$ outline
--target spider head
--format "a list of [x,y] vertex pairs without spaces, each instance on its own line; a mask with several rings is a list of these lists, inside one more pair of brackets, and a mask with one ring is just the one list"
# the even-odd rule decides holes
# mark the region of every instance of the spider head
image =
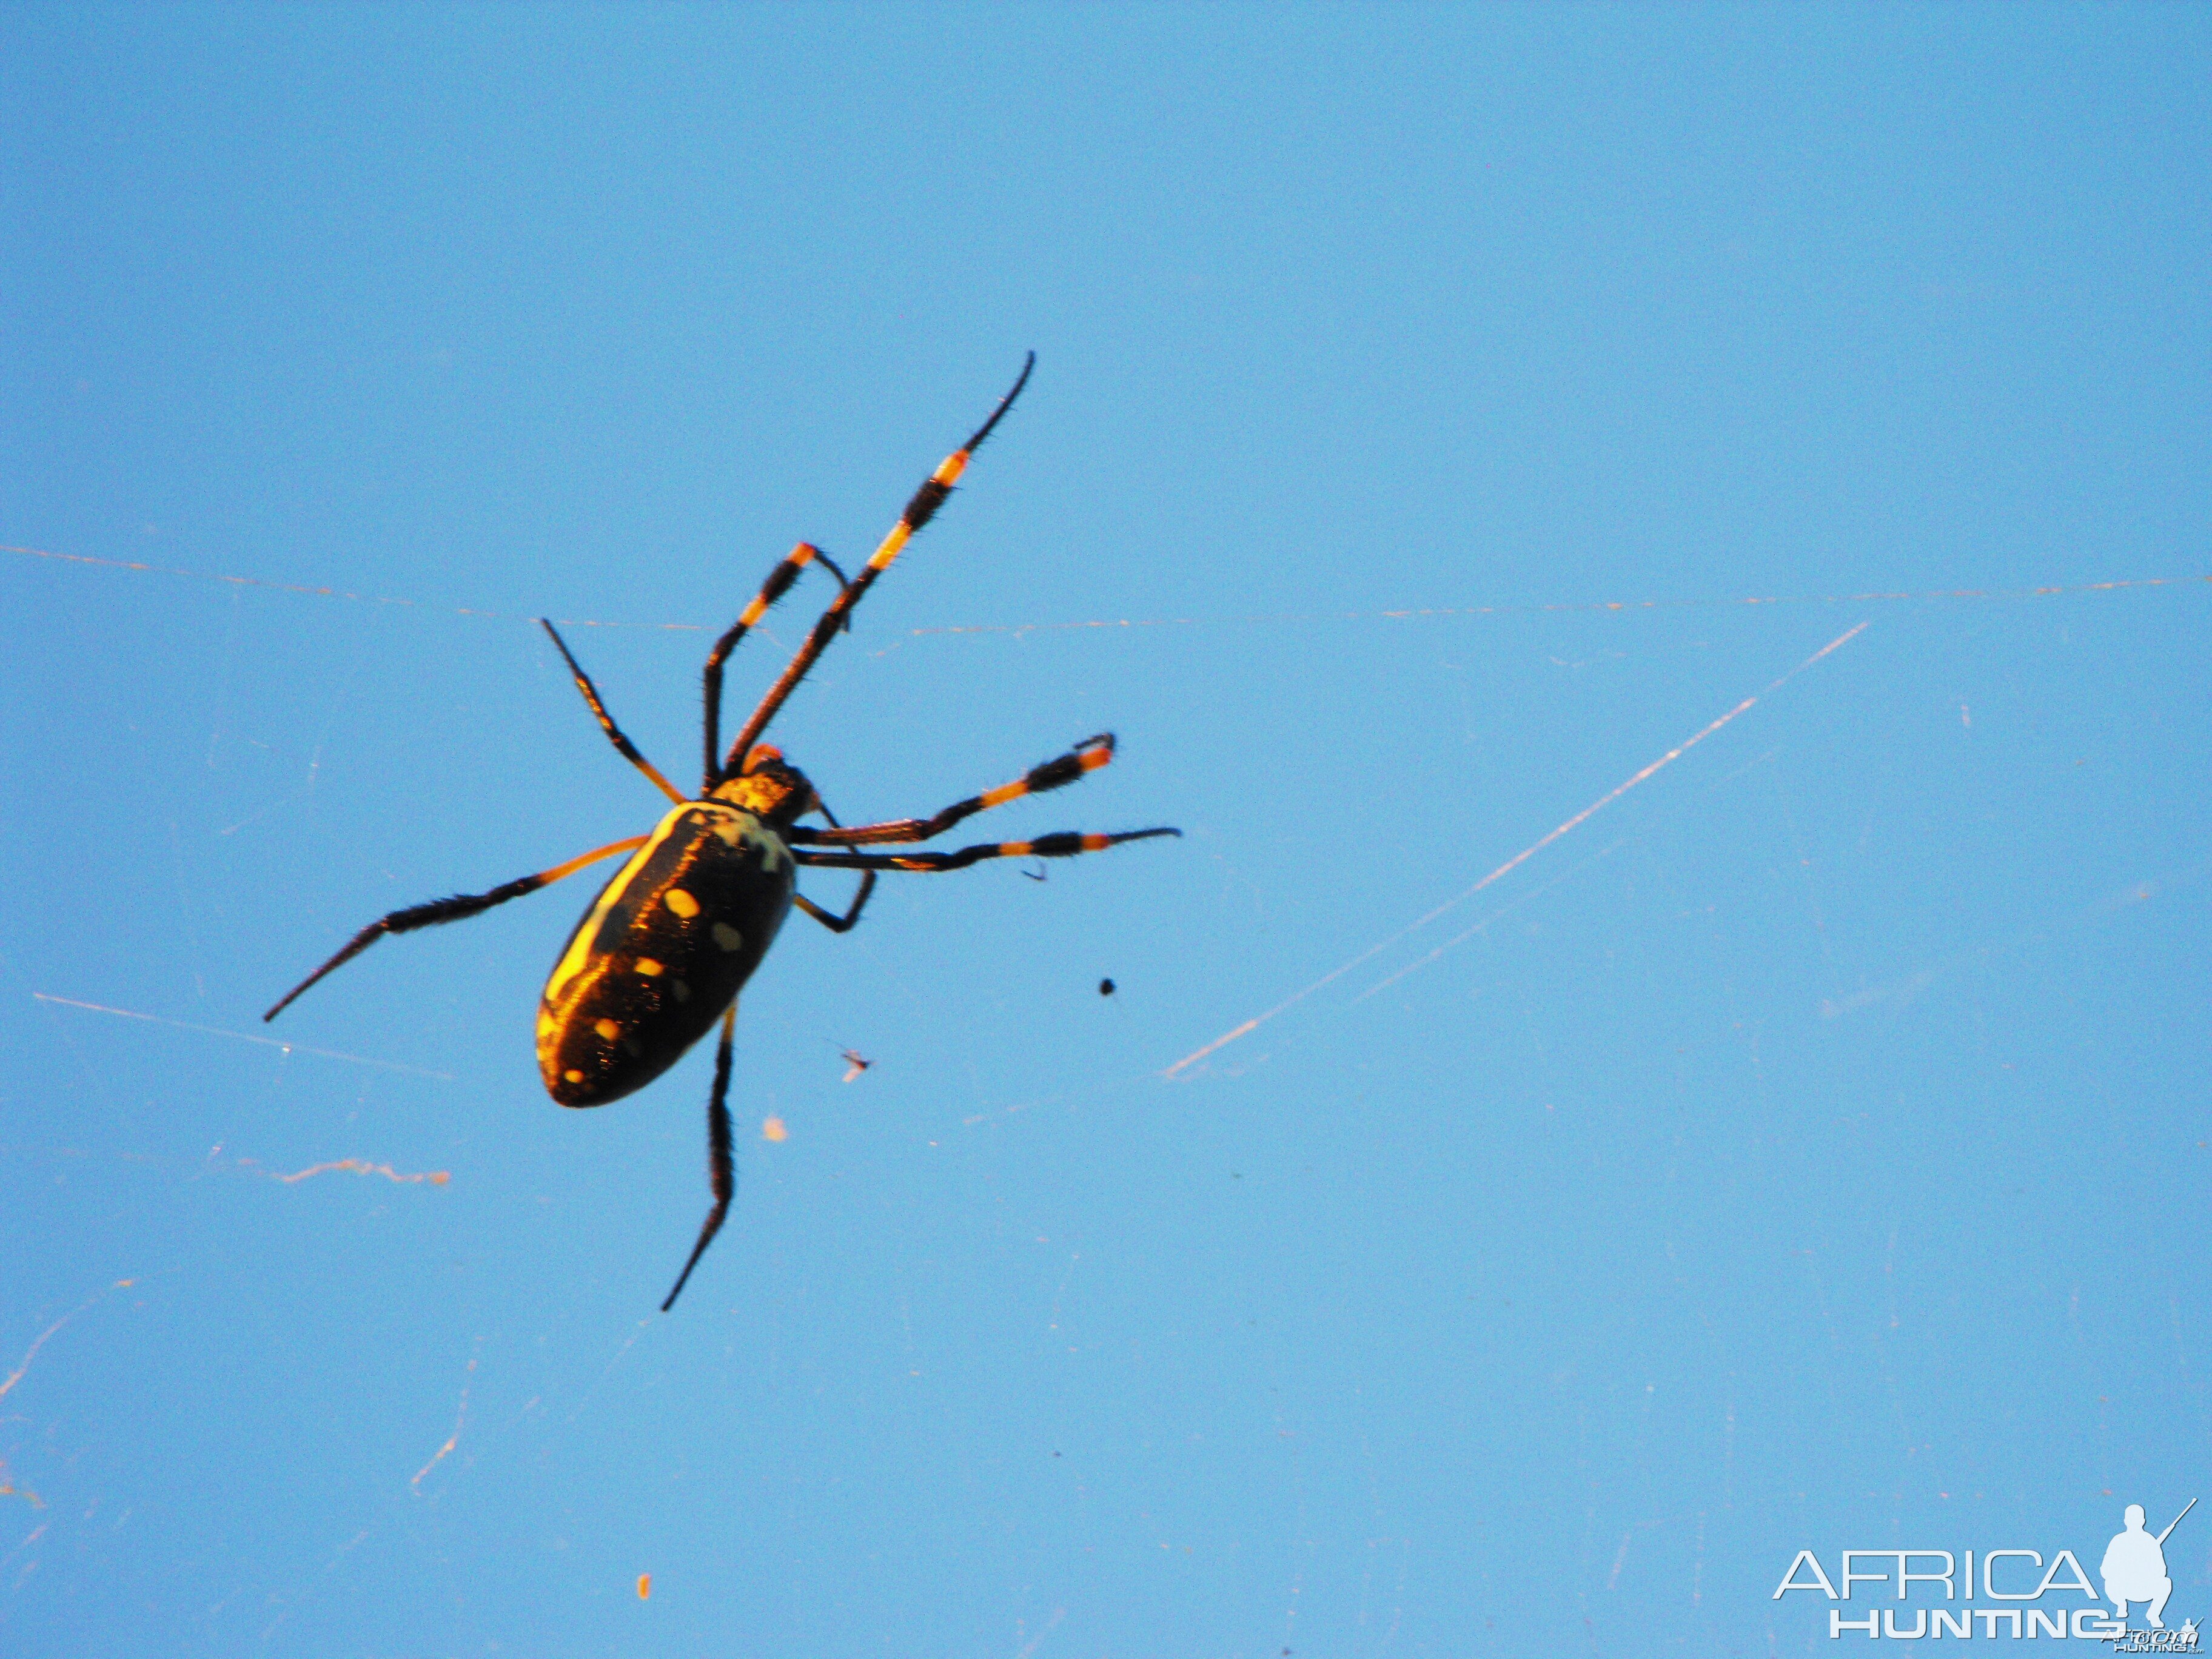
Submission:
[[715,787],[711,796],[755,815],[764,825],[779,831],[789,830],[798,818],[819,806],[813,787],[803,774],[784,762],[780,749],[761,743],[750,750],[738,774]]

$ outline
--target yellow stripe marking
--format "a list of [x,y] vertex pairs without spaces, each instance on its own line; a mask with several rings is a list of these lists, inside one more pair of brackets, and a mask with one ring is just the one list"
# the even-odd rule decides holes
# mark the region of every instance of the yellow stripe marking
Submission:
[[634,844],[638,849],[606,885],[550,976],[544,995],[546,1003],[557,1003],[565,987],[589,962],[604,916],[623,892],[629,877],[651,856],[689,806],[685,805],[671,809],[648,837],[614,844],[574,861],[551,875],[554,879],[598,857]]
[[1020,797],[1030,792],[1026,779],[1003,786],[986,793],[980,798],[982,808],[990,808]]

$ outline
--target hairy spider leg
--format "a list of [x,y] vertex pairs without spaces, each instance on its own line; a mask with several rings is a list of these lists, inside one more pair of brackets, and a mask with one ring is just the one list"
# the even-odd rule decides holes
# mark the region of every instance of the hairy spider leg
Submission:
[[395,911],[362,929],[344,947],[285,995],[262,1017],[268,1023],[316,982],[369,947],[380,937],[465,919],[553,884],[595,862],[643,846],[649,837],[640,835],[607,844],[548,870],[514,880],[482,894],[455,896]]
[[921,842],[933,839],[969,817],[1021,798],[1062,787],[1111,763],[1116,742],[1112,732],[1103,732],[1082,740],[1065,754],[1034,767],[1022,778],[950,805],[927,819],[908,818],[821,830],[798,828],[786,837],[790,842],[842,846]]
[[925,481],[908,503],[898,521],[858,575],[847,585],[816,624],[811,635],[749,719],[723,759],[717,781],[733,775],[793,690],[816,662],[872,582],[896,558],[914,533],[924,526],[946,501],[977,448],[985,441],[1024,389],[1035,365],[1035,352],[1030,352],[1019,376],[986,422]]
[[583,671],[550,620],[538,619],[566,662],[580,692],[606,735],[617,750],[661,790],[672,801],[681,805],[687,799],[635,747],[612,720],[589,676]]
[[793,848],[793,857],[800,866],[866,870],[889,870],[935,873],[960,869],[985,860],[1012,857],[1061,858],[1099,851],[1125,842],[1161,836],[1181,836],[1180,829],[1161,827],[1111,835],[1059,832],[1030,841],[975,845],[951,853],[918,853],[898,854],[866,854],[817,851],[803,848]]
[[731,1075],[736,1006],[734,1001],[723,1017],[716,1059],[715,1073],[708,1109],[708,1170],[713,1202],[694,1249],[660,1310],[670,1311],[702,1255],[722,1226],[734,1192],[732,1123],[726,1105],[726,1096]]
[[842,591],[850,586],[842,570],[823,551],[802,541],[772,569],[759,592],[714,646],[706,662],[703,677],[705,780],[702,793],[710,793],[720,777],[719,761],[723,665],[738,642],[793,585],[805,565],[818,560],[839,581]]

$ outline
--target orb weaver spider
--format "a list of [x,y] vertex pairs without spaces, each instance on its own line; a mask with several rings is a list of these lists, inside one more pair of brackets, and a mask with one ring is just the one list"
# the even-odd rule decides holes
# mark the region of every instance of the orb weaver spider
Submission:
[[[540,618],[600,727],[616,749],[675,804],[649,834],[620,840],[480,894],[456,896],[394,911],[366,927],[263,1016],[271,1021],[307,989],[385,936],[465,919],[541,889],[621,852],[630,854],[586,911],[556,962],[537,1016],[537,1053],[545,1088],[557,1104],[580,1109],[605,1104],[651,1084],[719,1021],[720,1031],[707,1116],[711,1206],[690,1257],[661,1309],[669,1310],[725,1220],[734,1188],[732,1126],[727,1104],[738,997],[794,906],[838,934],[857,924],[880,871],[944,872],[997,857],[1068,857],[1180,831],[1165,826],[1114,834],[1060,832],[1026,841],[971,845],[957,851],[874,854],[852,848],[930,841],[978,811],[1068,785],[1111,762],[1115,738],[1097,733],[1011,782],[962,800],[929,817],[840,826],[807,778],[761,738],[786,701],[840,631],[868,588],[946,501],[973,455],[1020,395],[1035,365],[1033,354],[987,421],[924,482],[858,576],[849,580],[820,549],[802,541],[772,569],[759,592],[710,651],[703,670],[703,781],[698,796],[686,798],[625,737],[551,622]],[[841,590],[725,753],[719,745],[723,665],[743,638],[814,562],[834,575]],[[797,867],[859,870],[861,882],[847,910],[833,915],[796,890]],[[818,813],[829,827],[803,826],[798,820]]]

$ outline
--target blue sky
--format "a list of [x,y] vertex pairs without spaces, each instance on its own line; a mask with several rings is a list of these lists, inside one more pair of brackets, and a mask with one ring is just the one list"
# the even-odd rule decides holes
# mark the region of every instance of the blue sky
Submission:
[[[2101,1550],[2131,1502],[2160,1526],[2212,1480],[2205,1286],[2208,694],[2207,18],[2191,9],[10,9],[0,15],[0,570],[12,632],[0,967],[0,1644],[11,1654],[1620,1655],[1826,1651],[1826,1601],[1771,1594],[1798,1549]],[[654,1311],[703,1213],[703,1049],[644,1094],[584,1114],[544,1098],[530,1049],[534,997],[593,879],[371,951],[264,1030],[267,1003],[378,913],[516,877],[652,824],[660,801],[605,744],[531,618],[555,617],[645,752],[689,778],[706,646],[798,538],[857,559],[1036,349],[1026,397],[775,728],[843,818],[924,813],[1110,728],[1116,764],[984,833],[1179,825],[1186,836],[1052,866],[888,880],[847,938],[795,921],[743,999],[737,1059],[738,1203],[674,1314]],[[734,665],[741,714],[828,595],[807,581]],[[2212,1524],[2200,1510],[2167,1545],[2174,1621],[2212,1614]]]

